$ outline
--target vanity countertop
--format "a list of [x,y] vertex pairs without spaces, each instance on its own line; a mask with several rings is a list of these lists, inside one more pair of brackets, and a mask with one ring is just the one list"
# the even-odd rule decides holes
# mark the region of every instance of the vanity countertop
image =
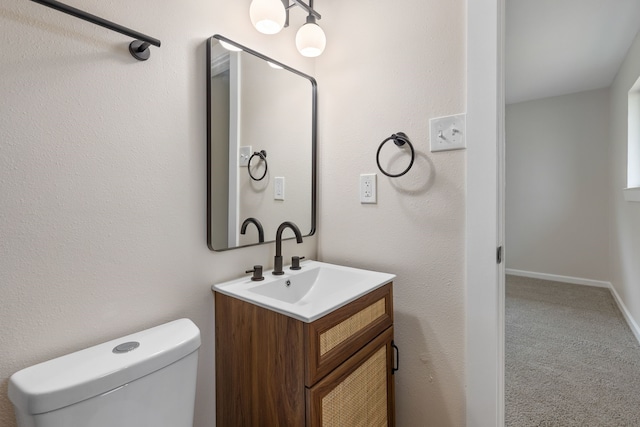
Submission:
[[308,260],[301,263],[301,270],[291,270],[288,266],[284,270],[284,274],[277,276],[272,274],[272,270],[265,271],[263,281],[252,281],[250,276],[213,285],[211,290],[228,295],[305,322],[310,323],[393,280],[396,276],[391,274]]

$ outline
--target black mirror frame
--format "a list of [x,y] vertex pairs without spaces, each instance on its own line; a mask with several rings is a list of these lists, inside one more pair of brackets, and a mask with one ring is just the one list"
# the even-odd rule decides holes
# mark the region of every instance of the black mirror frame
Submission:
[[206,83],[207,145],[207,166],[206,170],[207,208],[207,242],[208,248],[212,251],[223,251],[271,243],[273,240],[260,243],[256,243],[229,248],[217,249],[213,248],[212,210],[212,181],[211,177],[212,169],[212,163],[211,159],[212,149],[211,145],[212,137],[211,102],[209,102],[211,95],[211,51],[213,39],[219,40],[234,46],[261,59],[281,67],[297,75],[309,80],[312,86],[312,124],[311,153],[312,157],[311,166],[311,230],[305,237],[314,235],[316,231],[317,209],[317,93],[317,81],[312,77],[227,38],[218,34],[216,34],[207,39],[206,59],[207,61]]

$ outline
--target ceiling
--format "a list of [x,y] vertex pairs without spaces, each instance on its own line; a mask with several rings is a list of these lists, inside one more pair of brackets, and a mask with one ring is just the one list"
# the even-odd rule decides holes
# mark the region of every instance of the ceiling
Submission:
[[506,33],[505,48],[506,100],[507,104],[607,87],[612,83],[640,26],[640,0],[506,0]]

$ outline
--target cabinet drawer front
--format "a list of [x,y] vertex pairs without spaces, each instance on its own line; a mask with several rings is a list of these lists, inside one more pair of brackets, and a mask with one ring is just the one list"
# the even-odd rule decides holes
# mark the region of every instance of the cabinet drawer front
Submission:
[[307,361],[306,384],[309,388],[324,376],[351,356],[393,323],[392,292],[392,284],[390,283],[368,294],[306,326]]
[[307,390],[307,398],[308,418],[311,426],[334,427],[387,427],[393,425],[393,386],[391,373],[391,364],[392,354],[391,350],[392,328],[390,328],[337,369],[325,377],[313,387]]

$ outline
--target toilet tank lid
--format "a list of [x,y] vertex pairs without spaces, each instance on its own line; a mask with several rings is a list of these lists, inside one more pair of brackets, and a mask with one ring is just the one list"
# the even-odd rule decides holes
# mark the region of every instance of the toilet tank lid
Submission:
[[[24,369],[11,376],[8,389],[9,398],[20,411],[33,415],[53,411],[112,390],[165,367],[196,351],[200,346],[200,331],[190,319],[180,319],[63,356]],[[139,346],[131,351],[120,353],[112,352],[116,346],[130,342],[138,342]]]

